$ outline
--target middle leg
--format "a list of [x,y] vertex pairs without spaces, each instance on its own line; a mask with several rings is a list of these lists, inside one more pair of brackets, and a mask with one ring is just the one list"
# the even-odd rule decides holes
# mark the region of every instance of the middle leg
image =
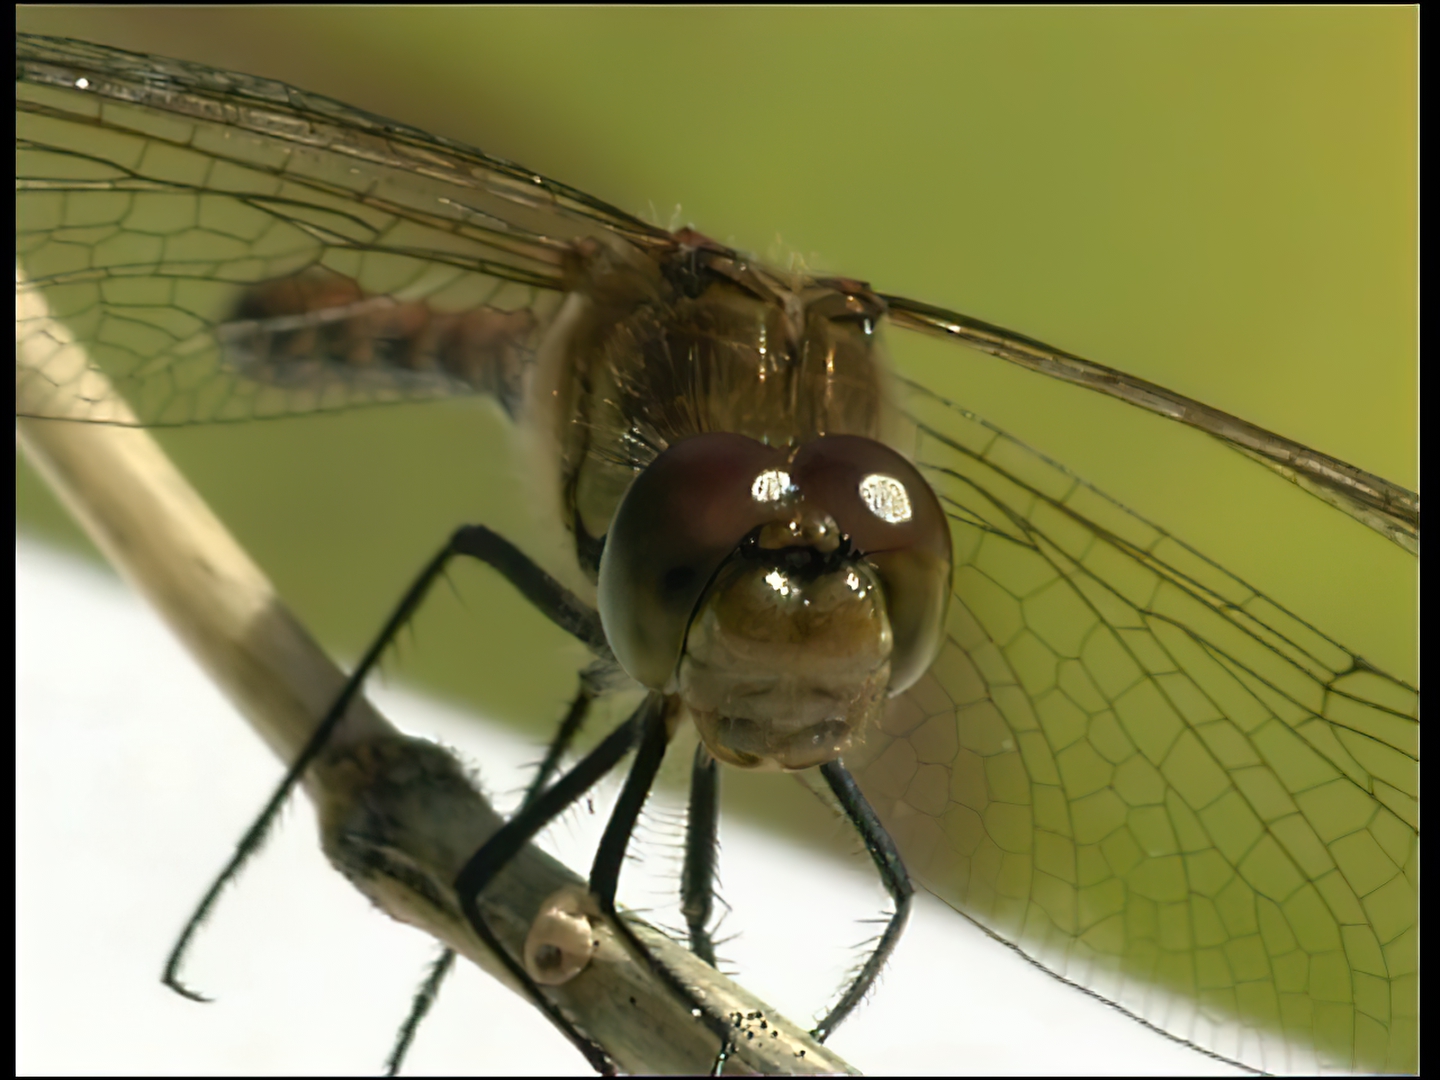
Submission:
[[[546,787],[587,716],[591,705],[599,693],[598,678],[592,668],[581,671],[579,688],[522,801],[520,810],[527,808]],[[390,1054],[386,1061],[386,1076],[398,1075],[420,1025],[435,1003],[442,985],[454,966],[455,952],[447,947],[443,947],[413,998],[410,1011],[399,1029]]]
[[480,893],[519,852],[531,838],[612,769],[633,748],[644,727],[645,717],[655,710],[656,695],[651,695],[625,723],[615,730],[570,771],[528,803],[483,844],[456,876],[455,886],[466,920],[546,1016],[577,1046],[599,1073],[613,1074],[616,1066],[602,1047],[579,1029],[546,995],[522,963],[505,948],[487,922],[479,906]]
[[715,966],[714,944],[710,928],[713,908],[718,855],[717,837],[718,821],[718,768],[714,758],[701,743],[697,748],[692,770],[681,883],[682,912],[686,920],[692,952],[709,965]]

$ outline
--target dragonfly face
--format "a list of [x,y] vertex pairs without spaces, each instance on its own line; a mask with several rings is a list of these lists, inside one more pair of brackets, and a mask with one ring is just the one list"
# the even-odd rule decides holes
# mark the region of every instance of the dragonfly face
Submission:
[[[1199,633],[1203,652],[1233,656],[1221,640],[1241,625],[1207,637],[1200,626],[1216,609],[1175,576],[1176,560],[1138,558],[1136,553],[1171,549],[1164,533],[1133,533],[1102,518],[1113,511],[1006,440],[921,392],[922,405],[910,414],[930,453],[918,455],[950,516],[958,581],[941,664],[906,699],[851,766],[872,775],[872,793],[909,851],[930,853],[920,872],[939,891],[1026,946],[1029,918],[1048,918],[1058,938],[1103,926],[1109,916],[1093,907],[1119,888],[1162,925],[1179,910],[1149,876],[1196,852],[1193,835],[1167,836],[1178,821],[1200,814],[1200,832],[1212,836],[1229,792],[1247,795],[1237,783],[1206,800],[1186,748],[1208,723],[1211,736],[1235,722],[1244,740],[1260,746],[1264,722],[1242,721],[1243,707],[1229,703],[1216,718],[1176,711],[1178,727],[1165,746],[1145,746],[1132,727],[1136,700],[1128,692],[1186,680],[1211,702],[1238,684],[1256,698],[1268,698],[1234,671],[1200,673],[1204,658],[1178,658],[1184,642],[1165,642],[1154,620]],[[377,354],[375,332],[354,333],[364,296],[389,295],[402,313],[408,297],[367,287],[364,267],[348,276],[355,291],[308,307],[300,326],[269,325],[270,334],[324,337],[327,328],[347,324],[334,350],[346,363]],[[1297,665],[1328,691],[1352,696],[1343,657],[1285,655],[1280,669],[1257,676],[1268,686],[1286,685]],[[345,392],[405,395],[443,380],[474,378],[422,364],[417,378],[393,376],[382,362],[375,381],[364,370],[340,383]],[[1209,879],[1224,947],[1240,948],[1231,905],[1244,857],[1218,846],[1202,849],[1236,872]],[[1155,946],[1162,960],[1145,960],[1150,980],[1184,997],[1184,975],[1169,972],[1163,956],[1200,956],[1202,950],[1124,926],[1121,956],[1138,941]],[[576,502],[573,521],[603,521],[624,485],[584,471],[583,457],[571,474],[594,499]],[[541,304],[497,306],[481,327],[509,326],[517,337],[554,315]],[[228,342],[217,328],[238,323],[232,294],[227,314],[213,315],[216,358],[271,356],[238,331]],[[1104,651],[1117,646],[1134,661],[1157,641],[1184,679],[1145,665],[1132,669]],[[262,380],[249,405],[296,399],[284,378]],[[1050,745],[1054,782],[1027,752],[1036,738]],[[1253,599],[1217,577],[1205,584],[1244,608]],[[1095,980],[1145,978],[1120,964]],[[1185,917],[1196,927],[1206,919],[1204,903],[1190,903]],[[494,349],[484,346],[485,371],[505,370]],[[263,329],[274,307],[244,312]],[[801,515],[794,526],[824,532],[824,522]],[[1390,843],[1389,825],[1371,824],[1377,844]],[[1087,619],[1065,607],[1076,599],[1093,610]],[[506,378],[482,385],[505,400]],[[1135,864],[1124,867],[1126,838],[1135,845]],[[1345,845],[1321,838],[1337,860]],[[34,259],[37,276],[47,275],[43,253]],[[463,321],[464,302],[443,315]],[[249,288],[284,279],[265,273]],[[1266,769],[1264,753],[1258,762],[1226,767]],[[197,393],[186,404],[222,400]],[[1207,758],[1225,756],[1206,739]],[[1069,808],[1053,818],[1049,799]],[[1097,929],[1084,944],[1092,949],[1103,935]],[[387,340],[407,340],[403,329],[390,332]],[[948,737],[935,719],[949,715]],[[315,359],[309,343],[295,355]],[[317,312],[348,312],[338,320]],[[1084,577],[1102,587],[1088,593]],[[1254,910],[1270,910],[1252,895]]]
[[732,764],[802,769],[835,759],[863,735],[886,697],[905,690],[929,667],[941,640],[950,574],[949,534],[935,496],[906,459],[872,440],[850,435],[819,436],[787,451],[728,433],[709,433],[681,441],[646,468],[622,501],[600,567],[600,604],[606,635],[629,674],[654,689],[678,691],[715,756]]

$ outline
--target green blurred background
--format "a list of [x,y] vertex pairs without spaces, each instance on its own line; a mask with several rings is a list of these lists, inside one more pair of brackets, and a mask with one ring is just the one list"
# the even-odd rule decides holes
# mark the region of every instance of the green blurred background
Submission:
[[[1418,486],[1417,201],[1417,13],[1409,8],[925,9],[18,9],[17,29],[66,35],[280,79],[512,159],[662,224],[691,223],[713,237],[783,262],[789,259],[997,322],[1198,398],[1408,486]],[[354,659],[415,571],[459,521],[485,522],[523,541],[532,529],[500,422],[467,404],[445,405],[171,433],[164,442],[302,617],[340,658]],[[1417,678],[1418,593],[1416,559],[1200,435],[978,355],[892,334],[897,365],[1077,471],[1368,658],[1412,682]],[[562,713],[582,654],[491,575],[465,569],[422,617],[394,669],[408,680],[506,721],[548,730]],[[17,462],[17,527],[50,543],[86,546],[24,466]],[[793,785],[740,777],[726,780],[734,800],[770,799],[764,817],[797,820],[817,807]]]

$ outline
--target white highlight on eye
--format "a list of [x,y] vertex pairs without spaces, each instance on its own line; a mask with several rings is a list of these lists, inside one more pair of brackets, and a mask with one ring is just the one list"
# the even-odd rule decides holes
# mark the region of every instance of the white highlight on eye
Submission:
[[870,474],[861,480],[858,491],[867,508],[878,518],[892,524],[899,524],[910,520],[914,513],[905,485],[893,477],[882,474]]
[[777,592],[782,596],[788,596],[791,591],[791,587],[785,575],[778,570],[771,570],[766,576],[764,580]]
[[779,469],[768,469],[758,474],[752,484],[752,496],[755,501],[764,503],[775,502],[793,492],[795,488],[788,473]]

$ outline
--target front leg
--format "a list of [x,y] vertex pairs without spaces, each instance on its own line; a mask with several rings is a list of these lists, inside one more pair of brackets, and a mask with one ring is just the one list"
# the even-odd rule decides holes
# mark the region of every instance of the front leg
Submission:
[[860,834],[895,907],[880,938],[855,977],[845,989],[837,1003],[811,1032],[817,1040],[823,1042],[860,1002],[874,983],[902,934],[909,912],[914,889],[896,846],[850,774],[838,760],[821,765],[820,770],[845,815]]
[[[617,912],[615,902],[619,873],[640,812],[652,787],[670,739],[675,701],[652,692],[649,700],[656,703],[645,718],[634,762],[598,847],[590,876],[590,891],[601,911],[610,921],[633,954],[643,960],[654,974],[688,1005],[690,1012],[715,1034],[720,1044],[713,1065],[713,1072],[718,1073],[735,1047],[730,1019],[722,1015],[678,977],[649,950]],[[708,845],[713,849],[713,831]]]
[[364,681],[401,629],[407,624],[454,557],[473,557],[497,569],[542,613],[605,658],[611,655],[597,614],[508,541],[485,526],[463,526],[456,530],[411,584],[299,754],[196,907],[168,957],[161,981],[182,995],[200,1001],[207,999],[181,982],[180,969],[194,935],[209,916],[224,887],[236,878],[250,857],[261,848],[290,793],[323,750],[360,691]]
[[685,850],[681,881],[681,910],[686,920],[691,951],[712,967],[716,964],[713,938],[710,927],[713,912],[718,854],[717,836],[719,807],[717,762],[702,743],[697,745],[692,771],[685,839]]

